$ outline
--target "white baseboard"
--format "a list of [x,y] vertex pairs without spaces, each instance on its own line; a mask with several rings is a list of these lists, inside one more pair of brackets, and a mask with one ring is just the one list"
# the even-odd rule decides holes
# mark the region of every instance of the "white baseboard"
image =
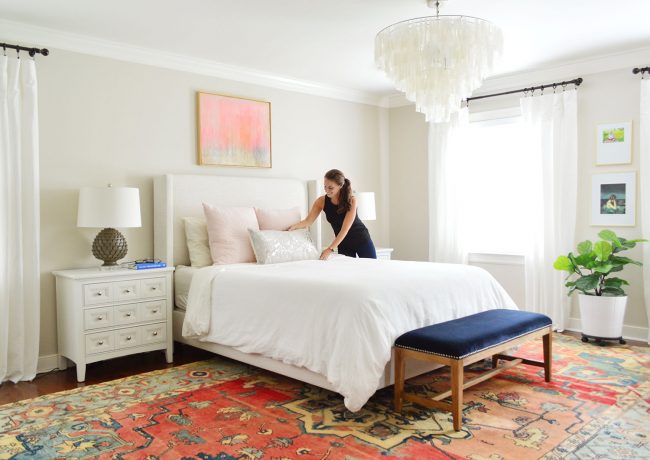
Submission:
[[[624,325],[623,328],[623,336],[625,339],[634,340],[640,341],[648,343],[648,328],[634,326]],[[569,322],[566,330],[581,332],[581,320],[578,318],[569,318]]]
[[39,356],[37,366],[37,373],[42,373],[51,371],[58,368],[58,357],[57,353],[52,355]]

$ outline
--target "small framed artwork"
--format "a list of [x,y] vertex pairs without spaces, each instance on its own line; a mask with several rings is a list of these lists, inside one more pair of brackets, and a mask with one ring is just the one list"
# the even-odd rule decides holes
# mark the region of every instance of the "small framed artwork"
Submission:
[[271,133],[270,102],[261,101],[208,93],[197,92],[198,116],[198,164],[203,165],[230,166],[271,168]]
[[592,225],[599,226],[635,226],[636,192],[636,172],[628,172],[626,173],[598,174],[592,175]]
[[632,161],[632,122],[620,122],[618,123],[603,124],[597,126],[597,144],[596,165],[630,164]]

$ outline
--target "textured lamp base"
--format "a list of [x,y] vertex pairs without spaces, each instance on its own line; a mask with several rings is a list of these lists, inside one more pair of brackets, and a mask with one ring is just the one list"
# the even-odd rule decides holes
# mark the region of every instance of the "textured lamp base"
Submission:
[[116,261],[126,256],[127,252],[127,243],[125,238],[118,230],[111,228],[105,228],[99,232],[93,242],[92,249],[93,255],[98,259],[104,261],[103,266],[113,266],[117,265]]

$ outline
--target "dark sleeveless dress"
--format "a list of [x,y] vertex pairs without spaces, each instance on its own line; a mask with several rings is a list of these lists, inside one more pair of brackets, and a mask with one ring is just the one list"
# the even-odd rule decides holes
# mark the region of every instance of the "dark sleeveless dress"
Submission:
[[[339,248],[351,250],[353,251],[360,246],[365,244],[371,241],[371,237],[367,228],[359,218],[358,215],[356,215],[351,227],[343,240],[339,245]],[[345,213],[337,213],[337,206],[332,203],[331,199],[327,195],[324,198],[324,210],[327,220],[331,225],[335,234],[338,235],[341,229],[345,217]]]

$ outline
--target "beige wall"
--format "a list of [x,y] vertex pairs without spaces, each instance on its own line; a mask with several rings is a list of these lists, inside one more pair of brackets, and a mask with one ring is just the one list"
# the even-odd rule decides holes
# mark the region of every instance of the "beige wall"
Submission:
[[423,115],[415,112],[412,106],[390,109],[389,122],[389,159],[390,169],[389,173],[390,205],[390,242],[394,250],[393,259],[428,261],[429,244],[428,187],[427,128]]
[[[576,218],[576,241],[597,238],[597,234],[603,227],[590,226],[591,175],[595,173],[638,171],[639,134],[639,76],[633,75],[629,66],[619,70],[581,75],[585,82],[578,88],[578,212]],[[423,208],[419,202],[399,209],[403,220],[396,223],[396,203],[405,204],[405,197],[423,197],[427,191],[427,183],[421,179],[427,163],[426,154],[426,130],[423,119],[412,106],[391,109],[391,168],[398,161],[402,161],[400,171],[391,170],[391,242],[395,249],[395,254],[406,253],[410,259],[427,260],[427,235],[423,232],[413,231],[412,225],[416,225]],[[595,166],[596,124],[631,120],[633,124],[633,163],[629,165],[611,166]],[[621,275],[632,284],[626,289],[629,299],[625,320],[624,335],[646,340],[648,324],[643,298],[642,273],[640,267],[630,266]],[[524,299],[523,293],[512,285],[512,280],[523,280],[523,266],[518,264],[509,265],[497,264],[478,264],[491,271],[497,279],[501,281],[515,299]],[[470,103],[470,113],[518,106],[518,96],[505,96]],[[610,227],[620,235],[627,238],[643,236],[650,239],[650,228],[642,233],[640,226],[640,203],[643,199],[638,192],[637,225],[633,227]],[[579,328],[577,302],[574,298],[570,327]],[[641,260],[641,251],[637,248],[627,253],[630,257]],[[513,87],[531,86],[531,81],[523,79]],[[403,184],[404,189],[401,195],[394,192],[397,183]],[[409,158],[403,160],[403,155],[408,154]]]
[[[640,215],[641,203],[643,199],[638,192],[639,150],[640,142],[638,130],[640,111],[640,77],[633,75],[630,68],[585,76],[585,81],[579,89],[578,108],[579,123],[578,196],[579,207],[577,216],[576,235],[577,241],[597,238],[597,232],[606,227],[595,227],[590,225],[591,215],[591,178],[593,174],[637,171],[637,192],[636,225],[632,227],[609,227],[618,234],[626,238],[650,237],[650,229],[646,229],[642,235]],[[596,126],[600,124],[632,120],[633,144],[633,163],[626,165],[596,166]],[[629,298],[624,323],[626,327],[625,333],[647,337],[647,332],[636,329],[648,327],[643,297],[642,268],[635,266],[627,266],[620,276],[629,281],[631,286],[625,288]],[[643,258],[639,247],[629,251],[624,255],[639,260]],[[576,299],[573,300],[572,317],[580,317]]]
[[[100,262],[92,257],[90,247],[97,230],[76,228],[76,213],[78,189],[83,186],[101,186],[110,182],[115,185],[140,187],[143,227],[123,230],[129,245],[127,260],[153,256],[152,201],[152,177],[170,172],[240,176],[319,178],[330,168],[340,168],[351,178],[354,189],[361,191],[377,191],[378,220],[367,224],[377,246],[388,245],[383,212],[385,208],[379,182],[381,165],[379,139],[380,108],[375,107],[131,63],[52,49],[51,56],[38,59],[41,155],[40,160],[41,188],[41,322],[40,357],[57,353],[54,279],[50,272],[55,269],[97,266]],[[273,167],[269,169],[202,167],[196,164],[196,119],[195,94],[198,90],[270,101],[272,113],[272,131]]]

